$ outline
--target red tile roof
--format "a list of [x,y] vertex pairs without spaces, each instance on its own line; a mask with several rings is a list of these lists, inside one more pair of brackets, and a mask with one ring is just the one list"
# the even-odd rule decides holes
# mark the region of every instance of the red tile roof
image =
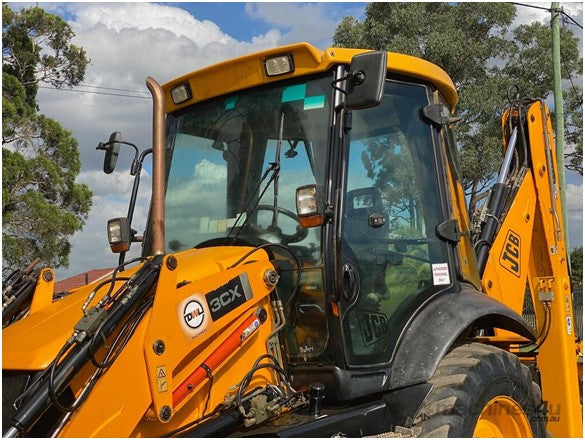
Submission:
[[76,275],[57,282],[56,281],[54,291],[56,292],[69,291],[75,288],[85,285],[89,284],[114,270],[113,268],[107,268],[103,269],[94,269],[87,272]]

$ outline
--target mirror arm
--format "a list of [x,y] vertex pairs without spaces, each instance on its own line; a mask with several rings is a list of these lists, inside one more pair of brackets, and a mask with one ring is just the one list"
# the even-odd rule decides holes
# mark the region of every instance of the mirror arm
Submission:
[[136,167],[135,173],[135,177],[132,190],[127,216],[130,225],[132,224],[133,214],[138,190],[140,181],[142,167],[144,158],[149,154],[152,153],[152,149],[148,149],[143,151],[137,159],[135,159],[135,166],[133,163],[133,168]]
[[348,74],[344,76],[333,81],[332,81],[331,85],[334,90],[338,91],[344,95],[347,95],[347,91],[343,88],[336,85],[337,83],[342,82],[346,80],[350,77],[350,74]]
[[103,143],[104,142],[99,142],[97,148],[96,146],[96,150],[106,150],[111,144],[116,143],[132,146],[135,150],[135,154],[137,157],[139,151],[138,147],[134,144],[129,142],[120,140],[115,140],[117,141],[110,141]]
[[[129,204],[127,216],[128,222],[130,226],[132,225],[133,215],[136,202],[137,194],[139,187],[142,167],[145,157],[153,151],[152,148],[150,148],[143,151],[137,159],[135,158],[132,165],[131,174],[133,169],[135,176]],[[121,252],[119,259],[119,264],[122,264],[124,262],[125,254],[127,252]],[[143,237],[140,237],[140,240],[135,240],[136,235],[133,234],[137,231],[131,230],[133,231],[131,243],[137,241],[141,242]]]

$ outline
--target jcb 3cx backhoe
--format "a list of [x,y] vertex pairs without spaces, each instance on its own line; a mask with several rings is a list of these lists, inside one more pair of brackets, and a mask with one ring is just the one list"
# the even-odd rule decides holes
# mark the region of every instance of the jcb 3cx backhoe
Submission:
[[[55,300],[40,278],[27,315],[3,329],[3,436],[115,437],[338,436],[515,437],[582,436],[581,409],[569,278],[550,117],[543,101],[512,97],[502,122],[505,158],[485,208],[470,223],[459,175],[451,126],[457,95],[449,75],[433,64],[400,54],[331,48],[323,52],[303,43],[253,54],[190,73],[160,87],[151,77],[146,80],[154,101],[152,197],[146,232],[139,237],[130,225],[136,193],[132,196],[128,218],[116,218],[107,223],[111,249],[121,254],[120,265],[111,276]],[[98,147],[106,151],[105,172],[112,172],[120,147],[128,144],[117,133]],[[527,284],[536,314],[536,329],[521,317]],[[125,261],[124,254],[133,242],[142,241],[142,259]],[[137,185],[146,149],[131,166]]]

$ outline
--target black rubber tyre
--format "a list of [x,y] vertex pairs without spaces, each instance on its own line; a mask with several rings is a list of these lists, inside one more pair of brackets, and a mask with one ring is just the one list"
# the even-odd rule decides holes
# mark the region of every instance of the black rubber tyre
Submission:
[[492,346],[477,343],[455,346],[442,360],[430,381],[434,385],[422,406],[414,422],[414,428],[420,428],[419,437],[472,437],[479,417],[488,402],[498,396],[505,396],[514,400],[524,412],[529,422],[534,437],[544,437],[546,432],[541,394],[539,386],[533,382],[529,368],[521,363],[515,355]]

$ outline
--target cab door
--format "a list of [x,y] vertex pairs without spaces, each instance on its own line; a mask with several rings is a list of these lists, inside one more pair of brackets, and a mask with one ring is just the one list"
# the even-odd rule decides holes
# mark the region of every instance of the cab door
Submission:
[[352,112],[352,126],[349,132],[342,234],[342,275],[343,285],[340,306],[345,355],[348,365],[369,365],[389,362],[399,333],[416,308],[432,295],[451,286],[454,272],[448,257],[447,243],[438,238],[435,232],[437,226],[445,219],[438,176],[438,146],[434,145],[432,127],[422,118],[422,109],[429,104],[429,89],[424,85],[387,79],[381,104],[372,108]]

